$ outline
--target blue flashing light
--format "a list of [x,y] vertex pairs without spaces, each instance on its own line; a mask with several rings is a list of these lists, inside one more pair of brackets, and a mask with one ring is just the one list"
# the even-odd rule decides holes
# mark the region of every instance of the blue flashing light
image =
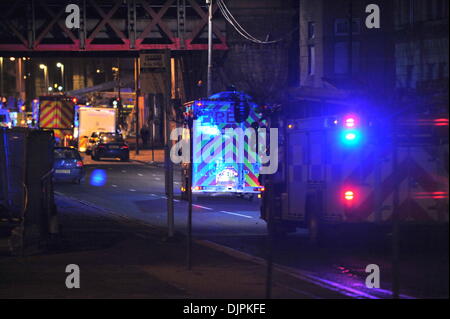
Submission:
[[348,132],[350,133],[346,133],[345,138],[346,140],[351,141],[355,140],[357,136],[354,132]]
[[105,170],[101,169],[96,169],[92,171],[90,178],[90,184],[93,186],[99,187],[104,186],[107,180],[107,176]]
[[221,133],[220,129],[216,126],[212,125],[213,126],[201,126],[199,127],[202,134],[209,135],[220,135]]
[[352,130],[344,130],[343,135],[343,143],[350,146],[350,145],[354,145],[358,144],[360,139],[360,135],[358,131]]

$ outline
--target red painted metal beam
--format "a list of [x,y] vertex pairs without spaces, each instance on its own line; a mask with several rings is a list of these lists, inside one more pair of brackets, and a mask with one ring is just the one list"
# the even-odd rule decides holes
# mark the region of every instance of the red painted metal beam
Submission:
[[[168,10],[176,4],[176,0],[166,0],[157,11],[151,6],[152,2],[148,0],[135,0],[135,6],[144,11],[150,17],[144,20],[140,17],[135,19],[134,26],[139,22],[141,29],[136,31],[136,40],[133,48],[126,30],[122,30],[120,26],[126,25],[126,19],[120,14],[119,9],[123,10],[123,6],[134,4],[131,0],[125,3],[121,0],[112,1],[110,7],[106,7],[98,0],[87,0],[90,12],[98,15],[99,19],[89,18],[87,26],[93,25],[92,29],[87,29],[83,40],[79,37],[82,33],[67,28],[65,24],[65,4],[50,6],[46,0],[34,0],[34,7],[28,7],[32,2],[21,0],[8,0],[9,5],[2,1],[0,7],[5,13],[0,22],[5,27],[0,31],[0,51],[42,52],[51,51],[61,52],[120,51],[136,51],[158,49],[181,50],[207,50],[207,43],[196,43],[207,23],[208,16],[206,7],[200,5],[205,0],[187,0],[187,5],[191,7],[197,16],[186,17],[186,29],[190,30],[188,34],[179,35],[179,31],[173,29],[174,18],[173,13]],[[26,26],[29,22],[23,13],[24,8],[34,10],[33,17],[38,9],[41,14],[37,17],[40,25],[36,26],[33,21],[33,33],[35,37],[31,39],[24,28],[17,28],[21,24]],[[213,45],[214,50],[228,50],[225,33],[214,23],[214,33],[219,42]],[[159,39],[169,39],[166,44],[154,43]],[[57,43],[59,39],[64,39],[63,41],[72,43]],[[121,23],[117,23],[117,19],[124,19]],[[97,39],[106,43],[96,43]],[[84,39],[84,48],[80,46]],[[217,12],[217,5],[212,9]],[[109,33],[104,30],[109,27]],[[2,30],[8,30],[2,35]]]

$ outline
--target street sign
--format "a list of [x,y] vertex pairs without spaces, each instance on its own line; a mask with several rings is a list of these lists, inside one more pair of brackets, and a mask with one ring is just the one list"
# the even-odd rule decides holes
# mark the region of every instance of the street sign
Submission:
[[157,94],[168,94],[168,80],[169,82],[168,73],[170,64],[170,56],[168,51],[161,51],[141,52],[140,57],[140,85],[142,93]]
[[166,60],[166,53],[164,52],[162,53],[150,53],[146,54],[146,53],[140,55],[140,59],[141,73],[144,73],[165,72],[168,64]]

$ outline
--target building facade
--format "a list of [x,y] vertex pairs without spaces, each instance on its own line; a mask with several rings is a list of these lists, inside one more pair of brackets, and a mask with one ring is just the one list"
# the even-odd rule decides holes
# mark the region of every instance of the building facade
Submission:
[[[311,96],[318,98],[330,96],[350,96],[361,95],[379,107],[396,107],[408,104],[412,107],[424,107],[426,103],[430,103],[430,95],[434,103],[440,103],[441,108],[448,103],[448,0],[402,0],[388,1],[342,0],[331,1],[321,0],[300,0],[300,30],[299,45],[300,49],[299,66],[300,81],[296,95],[302,99]],[[381,23],[379,29],[369,29],[366,25],[366,7],[372,3],[379,5]]]
[[448,11],[449,2],[445,0],[395,0],[395,35],[396,87],[403,103],[420,104],[416,106],[432,108],[439,112],[448,112],[448,89],[449,67],[448,33],[449,21]]
[[[306,0],[301,0],[300,8],[300,86],[319,89],[362,90],[385,94],[391,89],[394,83],[394,52],[392,42],[392,5],[390,1],[377,1],[381,11],[381,29],[370,29],[366,27],[366,7],[374,1],[354,0],[320,1]],[[352,32],[348,32],[351,24]]]

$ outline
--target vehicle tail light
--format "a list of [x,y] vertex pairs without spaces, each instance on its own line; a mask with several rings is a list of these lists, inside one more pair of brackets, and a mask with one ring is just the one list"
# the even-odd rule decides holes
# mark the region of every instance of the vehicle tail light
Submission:
[[354,117],[349,117],[344,120],[344,124],[346,128],[354,128],[356,124],[356,121]]
[[120,148],[122,149],[128,149],[129,147],[125,145]]
[[449,119],[448,119],[442,118],[444,119],[435,119],[434,121],[434,125],[437,126],[449,126]]
[[345,191],[344,195],[344,199],[349,202],[353,201],[355,197],[355,193],[351,190],[346,190],[348,191]]
[[100,149],[104,149],[105,147],[105,145],[99,145],[98,148]]
[[76,164],[77,167],[83,167],[83,162],[81,161],[77,161]]

